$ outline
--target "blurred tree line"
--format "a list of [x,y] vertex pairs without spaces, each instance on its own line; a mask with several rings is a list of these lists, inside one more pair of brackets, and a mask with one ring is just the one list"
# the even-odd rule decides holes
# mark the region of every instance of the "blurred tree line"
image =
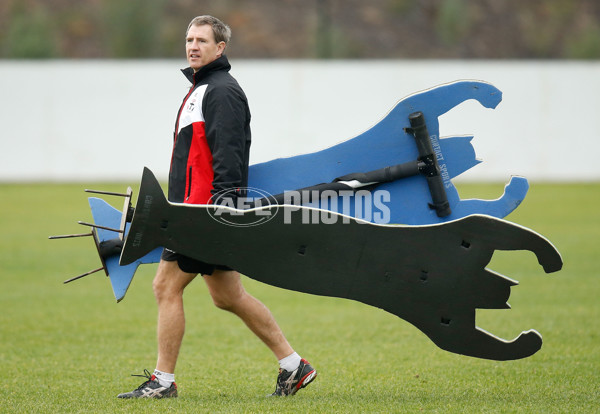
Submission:
[[201,14],[213,14],[232,26],[233,35],[228,54],[237,58],[350,58],[355,59],[424,58],[549,59],[600,59],[600,0],[282,0],[0,0],[0,58],[160,58],[183,57],[185,28],[192,17]]

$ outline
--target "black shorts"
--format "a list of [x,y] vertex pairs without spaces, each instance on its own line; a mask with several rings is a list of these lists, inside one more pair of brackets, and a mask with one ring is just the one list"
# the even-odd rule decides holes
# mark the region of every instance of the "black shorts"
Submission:
[[173,261],[177,261],[179,268],[186,273],[190,273],[206,275],[212,275],[215,269],[222,270],[234,270],[226,266],[207,263],[182,255],[165,248],[161,256],[162,260],[171,262]]

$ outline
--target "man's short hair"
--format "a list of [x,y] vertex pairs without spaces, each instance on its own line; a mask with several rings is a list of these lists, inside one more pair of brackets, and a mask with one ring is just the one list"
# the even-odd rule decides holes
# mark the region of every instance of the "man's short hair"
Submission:
[[225,42],[227,45],[230,40],[231,36],[231,31],[230,27],[217,18],[209,15],[202,15],[196,17],[190,22],[186,31],[186,36],[193,25],[197,26],[208,25],[212,27],[213,32],[216,43]]

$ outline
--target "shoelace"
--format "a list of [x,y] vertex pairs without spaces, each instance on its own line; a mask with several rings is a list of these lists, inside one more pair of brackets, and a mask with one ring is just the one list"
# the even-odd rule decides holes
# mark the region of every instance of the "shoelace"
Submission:
[[278,389],[282,390],[288,388],[288,384],[287,383],[292,375],[293,375],[293,371],[288,371],[281,369],[277,379],[276,392]]
[[137,374],[131,374],[131,376],[134,376],[146,378],[147,380],[138,387],[138,389],[140,389],[144,387],[148,382],[152,381],[152,374],[146,369],[144,369],[144,373],[143,375]]

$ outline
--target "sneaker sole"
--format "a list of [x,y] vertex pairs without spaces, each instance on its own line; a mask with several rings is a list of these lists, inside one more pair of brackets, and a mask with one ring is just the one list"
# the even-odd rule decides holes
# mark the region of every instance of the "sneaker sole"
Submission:
[[177,390],[175,390],[163,395],[154,394],[138,395],[133,395],[130,393],[125,393],[117,395],[117,398],[122,399],[154,399],[173,398],[177,398],[178,394]]
[[303,377],[294,388],[292,394],[290,395],[293,395],[299,390],[306,387],[307,386],[315,379],[317,375],[317,371],[313,369],[313,370]]

